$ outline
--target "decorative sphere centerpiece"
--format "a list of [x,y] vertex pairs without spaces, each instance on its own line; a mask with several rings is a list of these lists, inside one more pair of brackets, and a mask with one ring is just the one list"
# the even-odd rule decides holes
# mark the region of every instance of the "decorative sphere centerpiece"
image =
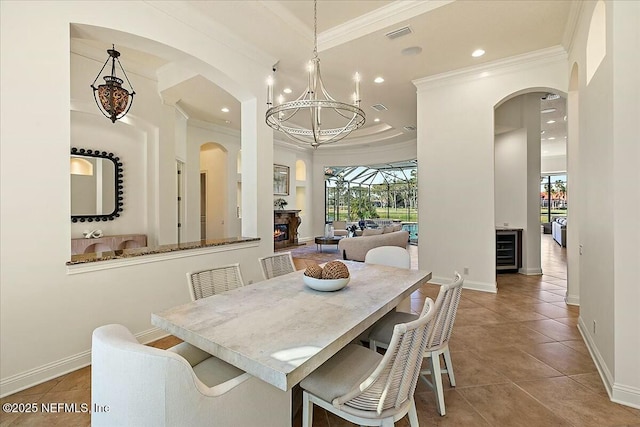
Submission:
[[323,268],[316,264],[309,265],[305,271],[303,276],[303,280],[306,285],[315,290],[322,291],[336,291],[345,287],[348,283],[350,279],[350,274],[346,265],[339,261],[329,261]]

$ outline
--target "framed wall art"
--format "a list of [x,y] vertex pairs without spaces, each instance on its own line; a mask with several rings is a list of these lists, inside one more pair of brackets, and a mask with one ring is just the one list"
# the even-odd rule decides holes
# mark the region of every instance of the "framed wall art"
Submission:
[[287,166],[274,164],[273,175],[273,195],[280,195],[289,196],[289,167]]

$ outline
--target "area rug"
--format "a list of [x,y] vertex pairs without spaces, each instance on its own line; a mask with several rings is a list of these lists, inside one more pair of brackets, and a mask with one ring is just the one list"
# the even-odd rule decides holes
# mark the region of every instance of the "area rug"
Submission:
[[297,268],[306,268],[306,265],[311,262],[319,264],[338,259],[338,260],[342,259],[336,245],[322,245],[322,252],[320,249],[314,242],[309,242],[303,245],[295,247],[288,247],[280,250],[277,252],[291,252],[293,258]]

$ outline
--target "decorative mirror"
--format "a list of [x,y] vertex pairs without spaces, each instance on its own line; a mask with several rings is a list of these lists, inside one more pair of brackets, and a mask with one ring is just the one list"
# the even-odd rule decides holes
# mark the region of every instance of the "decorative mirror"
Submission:
[[123,169],[119,157],[115,157],[113,153],[108,153],[104,151],[71,148],[70,164],[71,168],[71,222],[86,222],[115,220],[123,209]]

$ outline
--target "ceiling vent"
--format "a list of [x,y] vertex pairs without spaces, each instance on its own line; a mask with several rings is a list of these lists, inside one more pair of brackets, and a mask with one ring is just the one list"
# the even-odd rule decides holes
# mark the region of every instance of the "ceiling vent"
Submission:
[[410,27],[409,26],[405,26],[405,27],[400,28],[387,33],[385,35],[388,39],[392,40],[412,33],[412,31]]
[[410,125],[408,126],[404,126],[403,128],[404,130],[409,132],[413,132],[417,130],[416,126]]
[[380,111],[384,111],[388,110],[388,108],[382,104],[376,104],[371,106],[373,109],[380,112]]

